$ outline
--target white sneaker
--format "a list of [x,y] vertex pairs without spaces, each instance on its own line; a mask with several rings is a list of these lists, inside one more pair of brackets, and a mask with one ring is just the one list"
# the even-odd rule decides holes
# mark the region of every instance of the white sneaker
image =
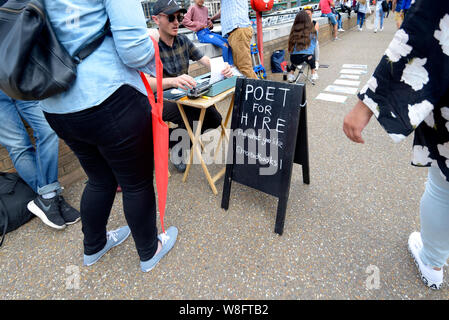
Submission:
[[289,73],[287,77],[287,81],[289,82],[293,82],[295,81],[295,77],[294,74]]
[[319,79],[319,77],[316,71],[313,75],[312,73],[311,79],[314,80],[314,81]]
[[381,27],[380,30],[381,33],[383,31],[383,27]]
[[413,232],[409,237],[408,244],[408,248],[411,255],[414,260],[420,274],[421,278],[425,285],[435,290],[439,290],[441,288],[443,281],[443,270],[442,268],[438,271],[424,264],[421,259],[419,254],[423,246],[421,237],[420,232]]
[[359,29],[357,30],[362,31],[362,28],[360,27],[357,28]]
[[339,28],[338,31],[342,32],[346,31],[342,28]]
[[374,33],[377,33],[377,29],[378,28],[374,29]]

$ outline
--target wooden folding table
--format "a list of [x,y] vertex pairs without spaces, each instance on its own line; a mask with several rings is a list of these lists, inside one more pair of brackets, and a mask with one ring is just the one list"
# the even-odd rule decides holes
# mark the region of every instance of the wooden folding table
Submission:
[[[189,99],[188,97],[184,97],[178,100],[171,100],[167,99],[167,101],[175,102],[178,107],[188,133],[192,142],[192,146],[188,163],[183,178],[183,182],[185,182],[189,173],[193,159],[194,151],[198,157],[209,184],[214,194],[218,194],[215,184],[217,180],[223,176],[225,172],[225,167],[212,177],[202,156],[201,145],[200,139],[202,126],[207,108],[213,106],[232,95],[231,101],[228,108],[224,121],[221,123],[220,128],[221,132],[217,148],[214,152],[215,158],[223,140],[225,137],[229,142],[229,137],[226,131],[226,129],[232,113],[234,102],[234,94],[235,88],[231,88],[224,92],[213,97],[202,97],[195,99]],[[194,134],[192,128],[191,128],[184,109],[187,106],[201,109],[197,127]]]

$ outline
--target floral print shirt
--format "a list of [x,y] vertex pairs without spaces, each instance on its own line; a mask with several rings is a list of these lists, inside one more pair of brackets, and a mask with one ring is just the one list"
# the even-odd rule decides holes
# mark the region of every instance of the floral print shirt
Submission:
[[375,71],[373,75],[357,96],[370,108],[381,125],[395,142],[399,142],[415,131],[413,147],[412,164],[416,166],[427,167],[431,166],[439,168],[449,182],[449,1],[445,0],[433,1],[430,8],[427,0],[415,0],[412,4],[401,27],[396,33]]

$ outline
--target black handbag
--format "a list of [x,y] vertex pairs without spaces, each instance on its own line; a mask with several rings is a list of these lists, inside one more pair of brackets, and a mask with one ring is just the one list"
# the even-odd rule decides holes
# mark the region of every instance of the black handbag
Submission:
[[8,173],[0,172],[0,247],[2,244],[6,233],[13,231],[30,220],[34,216],[27,208],[27,204],[36,198],[36,194],[20,177],[17,173]]
[[68,90],[76,78],[76,68],[79,63],[101,45],[106,35],[110,34],[109,19],[100,34],[86,45],[82,46],[72,57],[59,42],[48,19],[42,0],[8,0],[0,8],[0,89],[12,98],[20,100],[41,100]]

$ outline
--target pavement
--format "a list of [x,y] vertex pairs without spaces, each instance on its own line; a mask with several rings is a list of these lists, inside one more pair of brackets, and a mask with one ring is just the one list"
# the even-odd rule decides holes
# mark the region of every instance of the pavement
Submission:
[[[200,165],[193,166],[186,184],[171,164],[165,225],[179,227],[179,238],[173,250],[149,273],[142,273],[132,237],[110,251],[95,265],[86,268],[82,264],[82,241],[81,222],[56,232],[36,218],[8,235],[0,252],[0,299],[293,299],[449,299],[447,284],[439,291],[433,291],[424,286],[407,251],[407,240],[410,233],[419,229],[419,204],[428,170],[410,166],[412,138],[395,145],[374,118],[364,132],[365,145],[351,143],[342,132],[343,117],[356,103],[356,95],[349,95],[345,104],[315,100],[316,96],[337,79],[343,63],[368,65],[368,73],[361,76],[360,89],[370,76],[396,31],[392,14],[381,32],[348,30],[341,35],[341,41],[322,43],[320,63],[330,66],[319,70],[320,78],[315,86],[307,85],[310,168],[310,185],[303,184],[301,166],[294,166],[283,236],[273,233],[278,199],[238,184],[233,183],[229,211],[221,209],[222,178],[217,184],[218,196],[211,192]],[[108,226],[112,230],[126,224],[122,208],[121,194],[117,194]],[[78,209],[84,184],[82,180],[65,188],[63,196]],[[215,174],[222,166],[212,164],[211,169]],[[224,112],[225,103],[219,107]]]

